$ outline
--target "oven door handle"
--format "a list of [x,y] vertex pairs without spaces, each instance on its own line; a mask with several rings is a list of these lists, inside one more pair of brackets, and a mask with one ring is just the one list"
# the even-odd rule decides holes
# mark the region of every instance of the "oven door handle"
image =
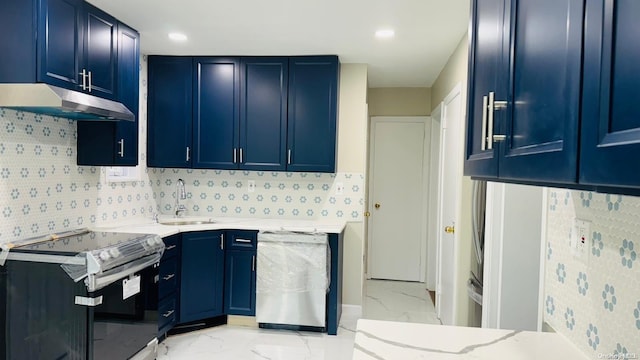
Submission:
[[133,261],[102,273],[96,274],[91,274],[85,279],[85,283],[90,292],[96,291],[119,280],[127,277],[159,262],[162,255],[161,253],[155,253]]

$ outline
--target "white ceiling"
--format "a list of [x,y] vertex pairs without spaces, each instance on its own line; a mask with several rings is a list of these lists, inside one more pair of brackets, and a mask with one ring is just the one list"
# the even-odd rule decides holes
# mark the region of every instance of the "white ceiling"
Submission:
[[[365,63],[369,65],[369,87],[430,87],[468,28],[469,0],[199,0],[87,0],[93,4],[138,30],[141,35],[141,49],[144,54],[189,55],[283,55],[338,54],[342,63]],[[380,40],[374,39],[374,32],[381,28],[394,28],[394,39]],[[183,32],[189,39],[181,44],[168,39],[168,32]]]

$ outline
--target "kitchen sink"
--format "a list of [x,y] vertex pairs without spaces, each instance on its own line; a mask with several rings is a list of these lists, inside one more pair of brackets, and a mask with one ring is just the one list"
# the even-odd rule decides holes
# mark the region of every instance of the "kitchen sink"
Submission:
[[159,224],[166,225],[171,225],[175,226],[182,225],[196,225],[207,224],[211,224],[215,223],[214,221],[206,220],[187,220],[173,219],[171,220],[161,220],[160,219]]

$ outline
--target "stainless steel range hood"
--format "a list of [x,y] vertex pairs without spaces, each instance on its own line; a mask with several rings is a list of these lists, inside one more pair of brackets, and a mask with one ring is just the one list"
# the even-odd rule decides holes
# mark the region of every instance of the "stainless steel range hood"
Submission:
[[135,121],[135,115],[121,103],[74,91],[45,84],[39,83],[37,84],[0,84],[0,107],[10,108],[20,110],[76,120],[114,120]]

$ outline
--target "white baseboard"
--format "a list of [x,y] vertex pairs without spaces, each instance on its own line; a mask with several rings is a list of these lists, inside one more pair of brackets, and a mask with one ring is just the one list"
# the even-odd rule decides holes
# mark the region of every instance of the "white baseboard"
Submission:
[[342,316],[346,316],[344,315],[356,317],[358,318],[362,316],[362,306],[360,305],[343,304],[342,307]]

